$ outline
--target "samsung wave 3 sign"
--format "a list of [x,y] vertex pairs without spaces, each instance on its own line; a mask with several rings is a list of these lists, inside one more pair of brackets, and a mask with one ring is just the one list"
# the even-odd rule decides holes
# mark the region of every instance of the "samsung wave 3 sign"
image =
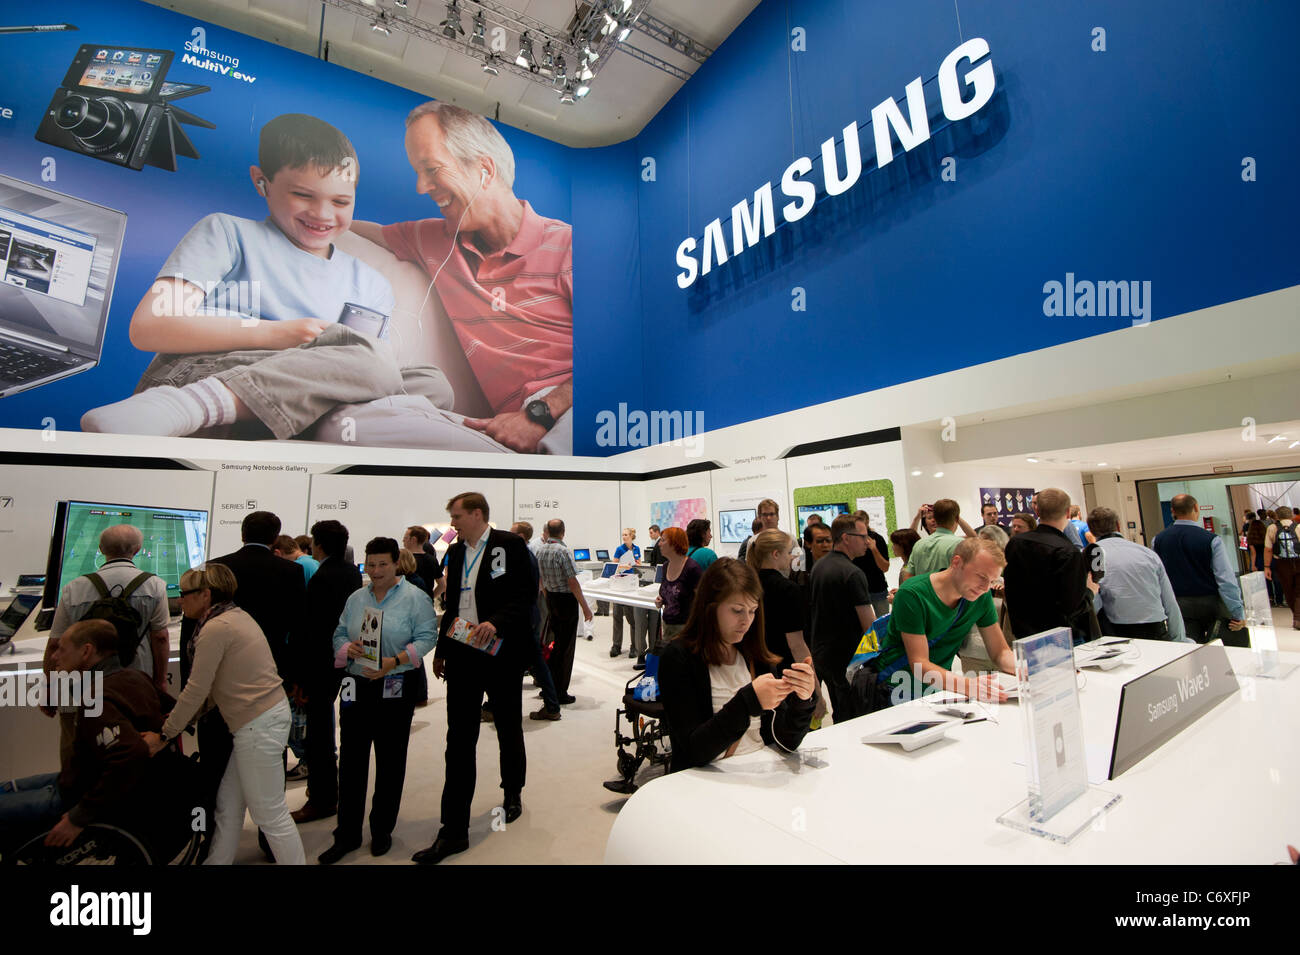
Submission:
[[[755,191],[752,208],[747,198],[732,207],[730,252],[720,217],[713,219],[705,228],[702,238],[687,237],[677,247],[676,263],[682,271],[676,276],[679,287],[686,290],[700,277],[775,233],[774,184],[769,180]],[[938,71],[938,84],[944,117],[953,122],[968,118],[989,103],[995,91],[995,76],[986,39],[974,38],[955,48],[943,61]],[[877,168],[884,167],[894,160],[893,132],[906,153],[928,141],[931,135],[921,76],[905,86],[906,118],[892,96],[873,108],[871,114]],[[858,125],[856,120],[844,128],[844,167],[841,171],[834,137],[828,138],[821,146],[825,193],[833,197],[848,191],[858,180],[863,170]],[[785,222],[794,223],[811,212],[817,198],[817,185],[805,178],[815,166],[807,155],[795,159],[786,169],[779,184],[782,195],[790,200],[780,210]],[[959,79],[958,68],[963,62],[968,66]]]

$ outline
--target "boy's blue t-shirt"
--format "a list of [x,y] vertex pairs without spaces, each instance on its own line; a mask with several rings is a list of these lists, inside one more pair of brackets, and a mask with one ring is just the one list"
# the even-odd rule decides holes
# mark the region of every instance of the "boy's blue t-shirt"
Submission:
[[337,322],[345,303],[353,303],[392,316],[394,297],[390,283],[376,270],[334,246],[330,259],[320,258],[295,246],[269,218],[259,221],[218,213],[205,216],[181,239],[158,273],[158,278],[178,277],[208,290],[203,302],[203,312],[254,317],[274,322],[313,317],[328,323]]

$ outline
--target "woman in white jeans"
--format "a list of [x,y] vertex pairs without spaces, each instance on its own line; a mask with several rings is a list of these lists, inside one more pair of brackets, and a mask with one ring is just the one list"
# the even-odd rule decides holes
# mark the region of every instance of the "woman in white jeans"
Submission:
[[180,579],[182,614],[199,622],[194,638],[195,656],[189,680],[163,726],[162,735],[146,734],[152,752],[157,752],[206,709],[209,699],[215,704],[233,736],[233,751],[218,790],[215,812],[215,830],[206,864],[233,864],[247,810],[266,837],[279,864],[305,864],[304,848],[285,801],[282,755],[290,732],[291,711],[267,641],[254,619],[231,601],[237,585],[231,569],[211,562],[201,569],[190,568]]

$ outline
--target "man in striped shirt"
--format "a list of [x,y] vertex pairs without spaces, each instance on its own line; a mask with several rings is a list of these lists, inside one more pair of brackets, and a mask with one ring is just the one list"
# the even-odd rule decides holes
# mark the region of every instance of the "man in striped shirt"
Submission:
[[483,433],[513,451],[572,454],[572,230],[569,224],[540,216],[513,192],[514,156],[504,138],[485,118],[450,104],[430,102],[415,108],[407,118],[406,151],[417,176],[417,191],[432,197],[443,217],[387,225],[353,222],[353,231],[427,270],[471,367],[494,413],[489,419],[464,418],[464,426]]

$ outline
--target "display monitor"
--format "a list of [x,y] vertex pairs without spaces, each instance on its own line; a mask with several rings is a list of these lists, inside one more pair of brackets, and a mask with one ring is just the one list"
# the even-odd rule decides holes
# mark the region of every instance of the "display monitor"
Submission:
[[573,552],[573,557],[575,561],[589,561],[591,558],[591,553],[589,548],[575,548]]
[[723,543],[742,543],[751,535],[753,522],[756,518],[756,508],[742,508],[744,509],[721,510],[718,514],[719,541]]
[[100,533],[112,525],[127,524],[140,529],[144,544],[134,559],[136,566],[159,576],[165,581],[168,598],[180,596],[180,576],[189,568],[202,565],[206,557],[209,513],[205,510],[68,501],[58,503],[46,579],[45,610],[54,609],[64,585],[72,579],[96,570],[106,562],[98,547]]
[[598,561],[606,561],[610,560],[610,552],[606,549],[597,549],[595,555],[595,559]]
[[808,517],[816,513],[828,527],[837,515],[849,513],[849,506],[845,503],[832,503],[828,504],[797,505],[798,533],[802,536],[807,524]]

